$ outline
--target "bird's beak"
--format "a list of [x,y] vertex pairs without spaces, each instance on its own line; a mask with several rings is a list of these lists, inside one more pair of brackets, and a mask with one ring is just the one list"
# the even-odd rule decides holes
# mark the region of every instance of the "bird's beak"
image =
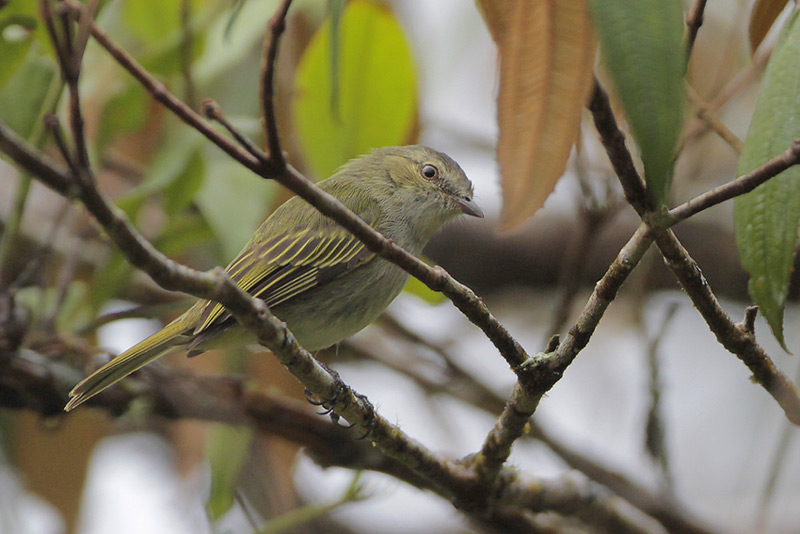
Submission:
[[462,212],[462,213],[479,218],[484,218],[484,213],[483,211],[472,198],[466,197],[457,196],[453,196],[453,200]]

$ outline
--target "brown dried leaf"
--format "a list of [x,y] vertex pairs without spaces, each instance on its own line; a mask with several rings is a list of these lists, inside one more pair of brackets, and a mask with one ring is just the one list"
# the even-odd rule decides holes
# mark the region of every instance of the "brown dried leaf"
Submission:
[[773,25],[775,21],[787,4],[789,0],[756,0],[751,13],[749,25],[749,34],[751,49],[754,53]]
[[592,86],[595,43],[587,2],[583,0],[561,0],[551,1],[507,0],[504,5],[506,15],[503,34],[499,43],[501,60],[498,106],[499,136],[498,153],[504,201],[502,224],[505,229],[519,224],[541,207],[563,173],[573,144],[578,135],[582,111]]

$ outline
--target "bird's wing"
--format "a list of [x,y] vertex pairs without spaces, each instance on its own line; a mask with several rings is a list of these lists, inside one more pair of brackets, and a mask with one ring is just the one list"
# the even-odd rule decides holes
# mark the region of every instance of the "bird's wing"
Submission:
[[[269,307],[274,307],[314,287],[319,286],[373,259],[375,255],[357,238],[342,228],[320,227],[297,229],[291,232],[254,244],[243,251],[226,269],[237,286],[255,296],[261,297]],[[221,304],[205,300],[201,305],[200,318],[193,333],[198,334],[230,317]]]

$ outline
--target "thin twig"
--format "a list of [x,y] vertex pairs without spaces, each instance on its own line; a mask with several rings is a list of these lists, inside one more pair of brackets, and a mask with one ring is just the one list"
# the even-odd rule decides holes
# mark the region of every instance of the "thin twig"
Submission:
[[665,424],[662,415],[662,384],[659,359],[659,348],[673,319],[678,308],[677,303],[669,303],[663,317],[659,322],[658,328],[652,336],[647,349],[648,366],[650,371],[649,382],[650,400],[645,431],[645,444],[647,452],[657,462],[660,467],[663,479],[663,485],[667,493],[671,496],[673,488],[673,482],[669,466],[669,457],[668,453]]
[[180,7],[180,19],[181,33],[180,56],[181,72],[184,84],[184,88],[185,100],[190,107],[194,108],[196,103],[196,93],[194,80],[192,70],[192,65],[194,42],[194,37],[191,24],[192,12],[191,0],[181,0]]
[[693,49],[697,34],[704,21],[704,11],[706,6],[707,0],[696,0],[686,16],[686,27],[684,37],[684,44],[687,66]]
[[[736,95],[739,94],[742,89],[755,80],[758,74],[765,66],[769,58],[772,51],[771,47],[767,48],[761,47],[751,62],[728,82],[723,87],[707,104],[709,112],[716,114]],[[708,123],[697,118],[691,126],[686,129],[686,133],[684,134],[682,144],[686,144],[693,139],[705,133],[708,129]]]
[[[75,167],[78,171],[74,176],[81,181],[93,180],[93,176],[88,173],[90,166],[89,154],[85,134],[85,122],[82,111],[79,88],[79,82],[84,47],[76,47],[75,40],[70,22],[69,13],[59,4],[60,19],[62,30],[59,35],[53,19],[53,13],[49,8],[49,0],[40,0],[40,10],[44,18],[62,70],[62,76],[66,84],[69,95],[68,103],[69,117],[69,123],[75,148],[73,156]],[[92,20],[92,13],[89,8],[96,6],[95,1],[88,6],[83,8],[78,18],[79,30],[80,34],[86,34],[88,40],[88,28]]]
[[608,306],[615,297],[620,287],[639,262],[651,243],[646,226],[642,224],[622,249],[594,289],[578,320],[553,352],[536,354],[526,363],[530,367],[529,382],[520,381],[515,386],[500,416],[484,442],[481,451],[471,459],[472,465],[482,480],[491,481],[497,475],[510,454],[512,445],[524,432],[525,428],[543,396],[561,377],[566,369],[588,342]]
[[622,182],[624,195],[628,202],[641,217],[652,211],[654,204],[628,153],[624,135],[617,125],[609,100],[609,96],[595,77],[593,90],[588,107],[592,114],[596,128],[600,134],[603,143],[610,143],[623,149],[608,153],[613,168],[618,178]]
[[19,233],[32,181],[31,176],[27,173],[22,173],[18,178],[17,184],[11,209],[3,228],[3,232],[0,236],[0,287],[7,287],[11,281],[12,275],[10,269],[13,264],[15,244]]
[[[28,173],[23,172],[19,176],[13,202],[10,213],[8,213],[0,240],[0,286],[10,283],[11,273],[7,270],[14,255],[14,247],[21,227],[32,179]],[[51,81],[29,137],[31,144],[35,147],[40,148],[46,139],[47,132],[45,118],[55,110],[58,105],[63,90],[64,84],[60,78],[54,77]]]
[[[685,88],[690,101],[695,107],[695,113],[697,117],[706,122],[709,128],[713,131],[738,154],[741,154],[743,147],[743,142],[729,129],[720,120],[698,93],[688,83]],[[676,152],[680,152],[681,148],[679,147]],[[684,137],[683,142],[687,139]]]
[[261,158],[264,154],[257,146],[231,124],[224,115],[218,104],[212,98],[205,98],[202,103],[203,112],[206,117],[217,122],[223,126],[247,152],[257,158]]
[[71,173],[76,176],[79,172],[79,167],[78,163],[73,156],[68,146],[60,121],[56,115],[51,114],[44,117],[44,123],[46,128],[51,134],[60,154],[67,165]]
[[558,334],[567,323],[579,288],[581,279],[586,269],[588,256],[591,251],[591,246],[610,219],[612,213],[610,204],[584,198],[584,203],[579,209],[580,219],[576,235],[572,236],[563,260],[557,285],[559,289],[560,296],[555,308],[550,326],[546,331],[549,335]]
[[663,230],[655,233],[655,241],[668,265],[720,343],[743,362],[753,374],[753,380],[762,386],[777,401],[790,421],[800,427],[800,397],[796,388],[789,377],[780,370],[757,342],[754,335],[733,322],[720,305],[699,267],[680,243],[671,230]]
[[[593,97],[590,106],[596,126],[611,163],[618,175],[626,196],[643,219],[662,255],[689,297],[721,344],[740,359],[753,373],[754,380],[773,396],[784,411],[788,419],[800,426],[800,397],[792,381],[779,370],[755,339],[754,335],[733,322],[722,309],[698,266],[668,227],[675,220],[668,214],[658,213],[647,205],[644,186],[633,164],[632,156],[626,146],[624,137],[618,127],[607,98]],[[787,159],[792,158],[794,147]],[[777,172],[764,180],[775,176]]]
[[263,126],[265,140],[270,160],[279,170],[287,165],[281,146],[278,131],[275,107],[275,98],[274,81],[278,49],[280,38],[285,29],[285,22],[292,0],[282,0],[284,1],[268,23],[268,32],[269,38],[265,40],[262,64],[261,82],[260,87]]
[[763,183],[776,176],[785,170],[800,163],[800,139],[796,139],[788,149],[747,174],[702,194],[670,210],[668,215],[672,220],[672,224],[682,221],[706,209],[751,191]]

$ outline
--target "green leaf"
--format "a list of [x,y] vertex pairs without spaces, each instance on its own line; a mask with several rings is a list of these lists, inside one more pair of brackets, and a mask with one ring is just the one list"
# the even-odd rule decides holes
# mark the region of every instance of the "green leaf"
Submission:
[[88,324],[94,317],[89,305],[89,286],[83,280],[73,280],[69,284],[56,316],[56,326],[59,331],[63,331],[76,330]]
[[141,201],[156,193],[163,193],[165,206],[169,214],[173,215],[190,203],[202,184],[205,168],[200,147],[203,139],[196,132],[184,129],[175,129],[169,133],[161,144],[159,150],[147,167],[147,172],[142,183],[122,196],[117,202],[128,213],[135,213],[137,208],[141,206]]
[[683,119],[685,55],[682,39],[684,25],[681,0],[591,0],[593,18],[599,37],[606,66],[614,82],[638,146],[644,166],[647,185],[655,201],[663,204],[668,193],[673,167],[673,158]]
[[0,1],[0,44],[0,88],[6,83],[21,65],[32,45],[36,43],[34,49],[39,52],[52,55],[52,47],[47,34],[38,16],[37,2],[30,0],[7,0],[4,6]]
[[232,259],[244,245],[264,218],[273,196],[274,188],[270,183],[259,179],[240,165],[226,159],[214,159],[207,162],[208,169],[206,178],[197,197],[198,206],[221,243],[225,259]]
[[207,246],[215,237],[204,218],[195,212],[187,212],[178,217],[169,218],[160,236],[153,241],[156,247],[166,255],[172,258],[178,258],[190,250]]
[[[800,220],[800,167],[794,166],[745,195],[736,198],[734,203],[735,231],[742,266],[750,275],[748,288],[752,299],[760,308],[775,336],[784,348],[783,317],[798,236],[798,224]],[[739,162],[739,175],[746,174],[786,150],[800,134],[800,28],[800,10],[796,9],[787,21],[770,59],[762,81],[754,113]]]
[[[146,69],[157,75],[167,75],[180,71],[184,34],[182,16],[182,0],[125,0],[122,15],[126,28],[146,46],[137,54],[137,58]],[[189,22],[192,40],[191,59],[195,60],[202,52],[205,44],[204,32],[198,30],[210,19],[210,11],[201,11],[208,6],[199,0],[190,0],[190,18]]]
[[98,152],[102,153],[114,136],[128,132],[137,131],[145,125],[151,96],[137,83],[130,83],[124,90],[108,99],[104,105],[95,141]]
[[[173,33],[170,37],[158,44],[159,45],[147,50],[137,57],[145,69],[158,76],[167,76],[180,72],[182,65],[182,45],[180,33]],[[192,64],[201,56],[205,49],[206,39],[204,33],[194,33],[192,37],[192,44],[190,60]]]
[[182,211],[190,204],[201,187],[203,183],[205,175],[205,166],[201,151],[198,149],[191,152],[183,169],[165,189],[163,193],[165,208],[168,214],[172,216]]
[[181,21],[181,0],[126,0],[123,6],[123,16],[127,27],[138,38],[146,42],[156,42],[179,30]]
[[95,314],[108,300],[117,295],[133,276],[134,269],[123,255],[117,249],[113,249],[110,253],[109,257],[95,273],[92,282],[90,296],[90,303]]
[[447,300],[443,293],[433,290],[413,276],[411,276],[405,286],[403,291],[413,295],[429,304],[434,305],[440,304],[446,300]]
[[214,521],[218,520],[233,506],[237,482],[250,449],[253,435],[252,430],[246,427],[236,427],[220,424],[214,424],[208,437],[207,446],[207,456],[211,470],[211,487],[207,507],[209,514]]
[[[375,2],[364,0],[354,0],[347,5],[339,23],[338,54],[333,51],[330,19],[326,21],[315,35],[301,59],[296,78],[297,97],[294,102],[294,116],[299,137],[307,161],[317,177],[327,177],[346,161],[375,147],[403,144],[410,135],[416,115],[416,80],[412,55],[400,25],[386,8]],[[338,71],[332,72],[333,58],[337,58]],[[334,82],[333,76],[338,76],[338,84]]]
[[[0,18],[0,59],[0,88],[4,85],[17,70],[24,60],[33,40],[33,30],[36,26],[36,18],[19,15]],[[0,10],[0,17],[5,14]]]
[[41,113],[41,109],[45,102],[55,71],[52,61],[35,53],[29,53],[25,60],[0,92],[0,119],[23,138],[28,138],[38,120]]

